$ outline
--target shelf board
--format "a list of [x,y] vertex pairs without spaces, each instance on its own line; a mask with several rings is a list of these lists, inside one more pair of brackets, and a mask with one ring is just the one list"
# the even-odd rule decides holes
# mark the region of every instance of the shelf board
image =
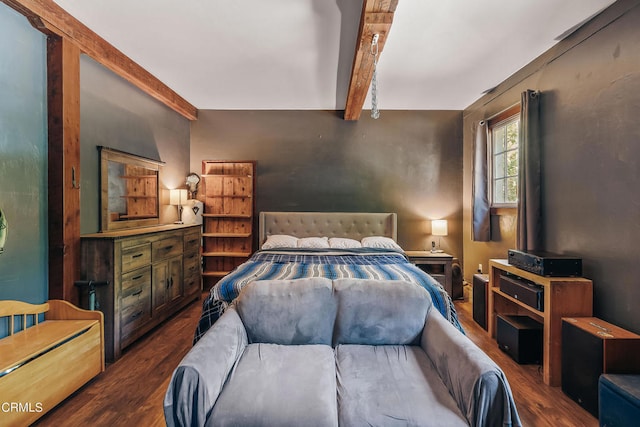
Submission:
[[203,213],[202,215],[203,217],[218,218],[244,218],[249,219],[247,218],[252,218],[252,214],[223,214],[207,213]]
[[157,178],[157,175],[153,174],[154,175],[126,175],[120,176],[120,178],[127,179],[140,179]]
[[203,237],[218,238],[246,238],[251,237],[251,233],[226,233],[222,232],[224,233],[203,233],[202,235]]
[[156,217],[155,215],[120,215],[119,218],[134,219],[157,218]]
[[498,288],[494,287],[490,289],[494,293],[508,300],[529,311],[533,314],[541,317],[542,319],[544,316],[544,312],[540,311],[533,307],[528,305],[517,299],[505,293]]
[[203,252],[202,255],[204,257],[226,257],[247,258],[252,254],[249,252]]
[[571,282],[571,283],[578,282],[586,284],[592,284],[591,280],[581,277],[559,277],[541,276],[518,268],[508,263],[508,259],[490,259],[489,264],[490,268],[494,268],[511,273],[522,278],[527,279],[535,283],[535,284],[543,286],[547,288],[554,283]]
[[156,199],[157,197],[158,196],[139,195],[138,196],[134,195],[124,195],[119,197],[122,197],[120,198],[135,199]]

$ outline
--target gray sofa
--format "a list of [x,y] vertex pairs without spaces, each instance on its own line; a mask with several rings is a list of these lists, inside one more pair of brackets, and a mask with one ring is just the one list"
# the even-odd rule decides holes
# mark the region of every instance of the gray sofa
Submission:
[[365,280],[312,278],[286,281],[257,281],[246,286],[235,302],[192,349],[175,370],[164,400],[165,419],[168,426],[452,426],[460,425],[495,426],[521,425],[508,382],[499,367],[468,339],[443,318],[432,306],[429,293],[413,283]]

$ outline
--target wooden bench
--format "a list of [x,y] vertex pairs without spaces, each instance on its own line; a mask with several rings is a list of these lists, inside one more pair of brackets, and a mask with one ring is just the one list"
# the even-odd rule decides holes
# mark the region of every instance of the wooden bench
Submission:
[[[31,424],[105,369],[104,352],[103,314],[98,311],[89,311],[80,309],[66,301],[51,300],[44,304],[34,305],[18,301],[0,301],[0,319],[4,318],[8,328],[8,335],[0,340],[0,423],[4,426],[21,426]],[[30,321],[33,326],[25,328]]]

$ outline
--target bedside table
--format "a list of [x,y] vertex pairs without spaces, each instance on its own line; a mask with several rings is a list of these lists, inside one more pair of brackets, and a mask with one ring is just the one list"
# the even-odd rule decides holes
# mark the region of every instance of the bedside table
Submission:
[[428,251],[404,251],[411,263],[430,275],[442,285],[448,294],[452,297],[452,264],[453,256],[445,253],[435,253]]

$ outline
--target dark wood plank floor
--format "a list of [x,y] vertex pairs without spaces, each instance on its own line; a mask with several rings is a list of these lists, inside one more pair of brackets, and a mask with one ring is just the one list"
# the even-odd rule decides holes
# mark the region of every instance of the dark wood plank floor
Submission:
[[[194,330],[200,314],[200,303],[193,303],[126,350],[122,358],[60,405],[38,421],[37,426],[164,426],[162,402],[172,371],[190,348]],[[456,302],[461,322],[469,337],[502,367],[510,383],[521,418],[525,426],[583,426],[590,427],[599,425],[597,420],[562,393],[561,388],[544,386],[539,368],[534,365],[519,365],[499,350],[495,342],[473,321],[470,302]]]

